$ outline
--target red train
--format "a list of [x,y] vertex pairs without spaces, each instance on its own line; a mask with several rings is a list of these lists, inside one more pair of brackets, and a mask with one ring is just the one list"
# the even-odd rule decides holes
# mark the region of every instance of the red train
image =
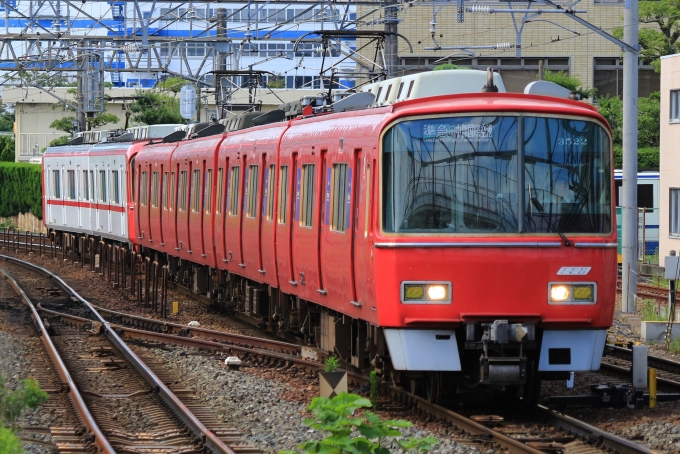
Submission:
[[[107,145],[111,156],[115,147],[120,158],[119,205],[127,218],[127,238],[115,237],[93,221],[89,230],[69,225],[77,214],[59,221],[48,213],[45,222],[53,230],[81,232],[132,244],[140,252],[170,266],[173,279],[261,321],[269,330],[293,333],[360,368],[373,368],[396,382],[409,382],[433,400],[454,384],[461,390],[483,384],[515,390],[534,397],[540,378],[560,378],[572,371],[598,370],[615,303],[616,254],[611,133],[606,122],[593,107],[581,102],[544,96],[505,93],[499,76],[476,71],[443,71],[388,80],[333,105],[317,106],[310,99],[302,112],[294,105],[268,114],[246,114],[225,123],[228,130],[207,137],[125,142]],[[91,192],[81,201],[82,184],[106,189],[106,171],[98,181],[79,180],[78,165],[98,176],[104,167],[96,162],[100,145],[79,145],[89,150],[54,147],[44,153],[46,213],[73,197],[80,210],[101,210],[109,201]],[[433,89],[450,93],[431,97]],[[501,90],[484,93],[494,84]]]

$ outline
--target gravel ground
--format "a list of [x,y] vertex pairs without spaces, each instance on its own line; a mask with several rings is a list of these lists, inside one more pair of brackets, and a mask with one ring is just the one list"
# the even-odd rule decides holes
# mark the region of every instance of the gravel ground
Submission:
[[[319,392],[316,381],[268,369],[246,368],[239,372],[228,371],[220,362],[204,357],[154,349],[153,354],[164,356],[166,361],[177,361],[177,365],[190,380],[190,384],[229,423],[242,431],[247,442],[273,452],[294,448],[299,441],[310,436],[308,428],[301,423],[310,399]],[[623,409],[600,409],[568,411],[573,415],[600,428],[664,452],[680,452],[680,425],[680,403],[661,403],[654,409],[633,410]],[[153,313],[123,295],[102,279],[62,261],[33,256],[30,261],[58,273],[95,304],[137,315],[154,317]],[[209,314],[204,304],[176,291],[169,291],[169,301],[180,301],[181,312],[171,320],[182,324],[197,319],[205,328],[249,334],[254,332],[218,314]],[[460,436],[439,425],[420,421],[411,412],[384,416],[408,419],[416,424],[409,434],[432,435],[446,441],[436,452],[480,452],[455,441]],[[541,396],[580,394],[590,394],[590,384],[617,381],[596,373],[576,374],[574,388],[568,391],[563,381],[544,382]],[[618,324],[609,332],[615,337],[637,340],[626,326]],[[677,356],[668,353],[652,344],[649,353],[678,360]],[[620,296],[617,296],[617,310],[620,306]],[[227,385],[229,393],[224,392]]]
[[[207,405],[211,406],[224,422],[232,425],[241,432],[246,443],[256,446],[269,454],[284,449],[295,449],[300,442],[313,438],[319,438],[319,433],[303,425],[303,419],[311,415],[305,410],[312,398],[319,393],[317,379],[294,371],[285,372],[255,367],[243,367],[238,371],[229,370],[218,357],[201,355],[193,348],[157,348],[146,346],[134,346],[143,354],[155,357],[181,373],[186,380],[186,384],[194,390]],[[401,413],[378,412],[382,417],[413,420],[415,426],[403,431],[404,435],[418,437],[433,436],[442,441],[432,453],[480,453],[479,449],[457,442],[457,435],[438,424],[428,424]],[[493,454],[496,450],[488,449],[484,453]],[[393,445],[390,452],[400,452]]]

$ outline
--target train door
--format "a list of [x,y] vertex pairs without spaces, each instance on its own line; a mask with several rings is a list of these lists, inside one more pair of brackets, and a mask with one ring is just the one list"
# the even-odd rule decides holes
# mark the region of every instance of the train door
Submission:
[[318,252],[318,243],[320,215],[321,185],[321,165],[320,158],[308,153],[300,156],[296,169],[296,194],[294,220],[292,227],[292,248],[294,252],[294,271],[300,295],[308,299],[318,299],[319,281]]
[[[66,208],[66,204],[62,202],[61,207],[62,224],[65,225],[67,224]],[[66,173],[65,166],[61,165],[61,177],[62,175],[61,181],[65,180]],[[65,183],[62,183],[61,193],[63,194],[62,201],[67,197],[65,193],[66,191],[66,187]]]
[[276,211],[275,220],[276,224],[275,233],[275,245],[276,251],[275,255],[277,263],[277,272],[279,275],[279,285],[286,291],[291,292],[290,286],[297,284],[293,277],[291,241],[291,232],[292,214],[294,203],[294,180],[293,175],[296,161],[297,153],[293,153],[290,161],[283,160],[279,162],[277,170],[278,175],[277,180],[278,187],[277,188]]
[[75,174],[76,192],[77,210],[77,219],[78,227],[82,229],[83,225],[83,206],[82,202],[84,195],[82,189],[82,185],[80,181],[81,177],[81,165],[77,165]]
[[107,163],[106,168],[107,172],[106,173],[108,180],[106,189],[108,189],[108,197],[105,203],[106,205],[106,214],[107,224],[106,228],[108,233],[112,233],[112,223],[113,219],[112,212],[112,206],[114,194],[112,189],[113,185],[113,181],[112,174],[111,165]]
[[354,213],[355,223],[354,227],[353,256],[354,278],[357,299],[364,304],[374,301],[372,293],[373,286],[370,281],[372,274],[372,248],[373,234],[372,227],[373,217],[372,212],[373,196],[377,172],[375,168],[375,160],[371,160],[370,156],[360,154],[355,168],[363,167],[362,176],[357,175],[356,182],[356,188],[354,196]]
[[261,183],[261,177],[265,163],[264,156],[259,157],[254,152],[251,159],[247,159],[244,166],[245,174],[243,204],[241,223],[243,259],[242,263],[248,270],[253,269],[251,277],[256,270],[262,270],[260,249],[261,217],[260,213],[258,209],[258,204],[262,194]]
[[[346,311],[351,308],[350,303],[354,302],[354,308],[359,307],[356,301],[352,261],[353,251],[353,217],[352,213],[355,166],[351,153],[333,154],[326,172],[326,189],[325,212],[324,246],[322,250],[322,262],[335,264],[324,268],[324,274],[326,286],[332,293],[333,300],[337,301]],[[355,154],[360,155],[358,150]]]

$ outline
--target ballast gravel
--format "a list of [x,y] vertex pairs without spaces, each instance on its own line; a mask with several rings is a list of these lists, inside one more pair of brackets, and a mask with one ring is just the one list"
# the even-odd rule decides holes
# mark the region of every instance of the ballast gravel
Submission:
[[[304,425],[303,420],[311,415],[305,410],[309,404],[307,398],[318,393],[318,385],[295,389],[288,384],[268,379],[260,368],[244,367],[237,371],[228,369],[219,357],[199,355],[196,350],[188,348],[159,348],[135,346],[143,354],[153,356],[161,360],[186,380],[185,385],[193,389],[206,404],[210,405],[223,420],[241,432],[245,442],[258,448],[267,453],[274,453],[286,449],[296,449],[298,444],[307,440],[321,438],[320,433]],[[433,431],[416,426],[401,431],[407,437],[420,437],[433,436],[441,442],[431,453],[493,454],[497,451],[489,448],[482,451],[476,447],[466,445],[453,439],[455,435],[443,428]],[[396,446],[390,446],[390,451],[396,453],[400,452]],[[413,419],[404,414],[401,419]]]

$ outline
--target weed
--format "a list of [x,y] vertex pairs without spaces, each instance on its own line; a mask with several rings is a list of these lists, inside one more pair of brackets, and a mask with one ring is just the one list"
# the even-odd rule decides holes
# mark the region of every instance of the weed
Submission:
[[642,316],[642,321],[665,321],[666,319],[665,308],[662,315],[659,309],[655,303],[651,300],[647,299],[648,300],[644,300],[638,304],[638,309]]
[[371,404],[375,407],[377,403],[377,400],[379,383],[376,371],[370,371],[370,398]]
[[669,351],[674,354],[676,354],[680,353],[680,338],[677,338],[673,339],[669,346]]
[[333,356],[331,356],[326,359],[325,363],[325,367],[324,371],[327,372],[334,372],[338,370],[340,366],[340,362],[339,359]]

